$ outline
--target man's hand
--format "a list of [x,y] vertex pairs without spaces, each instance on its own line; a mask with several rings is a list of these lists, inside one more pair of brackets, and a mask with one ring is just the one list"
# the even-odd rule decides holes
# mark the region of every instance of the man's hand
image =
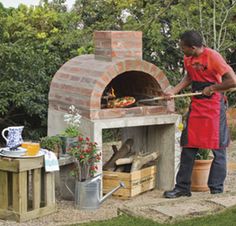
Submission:
[[165,92],[163,92],[163,98],[164,96],[166,100],[170,100],[174,98],[170,96],[176,95],[175,94],[175,93],[173,89],[171,89]]
[[202,94],[206,96],[210,96],[214,93],[214,89],[213,86],[207,86],[209,87],[205,87],[202,91]]

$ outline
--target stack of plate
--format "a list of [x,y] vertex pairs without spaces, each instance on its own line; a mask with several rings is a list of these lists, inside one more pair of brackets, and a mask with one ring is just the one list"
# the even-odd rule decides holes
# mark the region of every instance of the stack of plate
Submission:
[[11,149],[7,147],[3,148],[0,148],[0,154],[5,156],[14,157],[18,157],[22,156],[26,153],[26,149],[24,148],[19,147],[13,150],[9,150]]

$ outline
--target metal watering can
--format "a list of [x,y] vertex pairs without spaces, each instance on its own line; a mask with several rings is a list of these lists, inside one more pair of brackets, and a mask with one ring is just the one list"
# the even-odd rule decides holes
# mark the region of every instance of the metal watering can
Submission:
[[75,200],[75,207],[82,210],[91,210],[99,208],[100,204],[102,203],[110,196],[119,189],[125,186],[123,182],[120,182],[120,184],[105,195],[106,196],[101,197],[101,175],[98,175],[98,176],[90,180],[85,181],[81,182],[80,181],[76,181],[75,188],[75,192],[73,193],[69,187],[65,184],[70,193],[74,196]]

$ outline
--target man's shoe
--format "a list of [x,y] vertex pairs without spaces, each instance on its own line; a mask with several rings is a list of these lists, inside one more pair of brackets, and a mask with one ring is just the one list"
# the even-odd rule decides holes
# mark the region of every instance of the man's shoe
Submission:
[[172,189],[174,190],[169,191],[165,191],[163,195],[165,198],[175,198],[179,197],[184,196],[190,197],[192,195],[191,192],[181,191],[176,188]]
[[211,190],[210,193],[213,194],[219,194],[224,192],[220,190],[219,190]]

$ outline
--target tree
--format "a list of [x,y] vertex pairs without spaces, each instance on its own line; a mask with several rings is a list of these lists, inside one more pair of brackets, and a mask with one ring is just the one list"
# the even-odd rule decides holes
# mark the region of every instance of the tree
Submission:
[[81,41],[82,32],[76,28],[79,21],[79,16],[72,12],[58,12],[50,5],[44,4],[36,7],[28,7],[24,5],[20,5],[17,9],[10,9],[0,8],[0,37],[1,41],[0,48],[0,93],[1,97],[0,102],[0,127],[3,128],[10,125],[25,124],[27,129],[27,136],[32,139],[38,139],[38,137],[46,134],[48,99],[48,94],[50,82],[53,76],[62,64],[72,57],[78,54],[78,49],[82,46]]

